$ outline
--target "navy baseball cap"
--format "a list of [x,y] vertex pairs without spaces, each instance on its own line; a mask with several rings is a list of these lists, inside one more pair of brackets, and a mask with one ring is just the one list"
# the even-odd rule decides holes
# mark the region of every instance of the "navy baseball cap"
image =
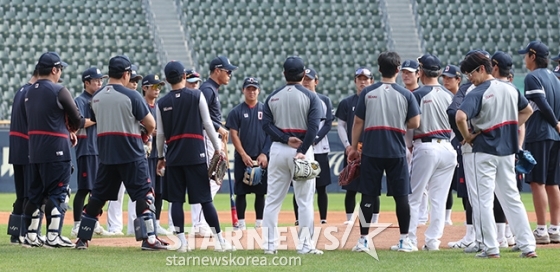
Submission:
[[452,77],[456,77],[461,78],[462,76],[462,75],[458,66],[453,65],[447,65],[444,69],[442,74],[443,76]]
[[489,52],[488,52],[484,50],[478,49],[474,49],[467,52],[468,53],[464,56],[466,57],[474,53],[479,52],[486,56],[488,58],[490,58],[490,56]]
[[216,68],[220,68],[231,71],[236,70],[238,67],[231,64],[228,58],[224,56],[218,56],[211,61],[209,65],[209,68],[211,71],[215,69]]
[[58,66],[67,67],[68,65],[67,63],[62,61],[59,55],[55,52],[47,52],[43,54],[42,54],[38,61],[36,66],[39,68],[48,68]]
[[498,51],[493,54],[491,58],[492,63],[503,69],[509,69],[513,66],[513,61],[510,55],[506,53],[501,51]]
[[435,56],[430,54],[426,54],[418,58],[419,67],[420,65],[422,69],[424,69],[432,71],[437,71],[441,69],[441,63],[439,59]]
[[560,61],[560,53],[558,56],[551,58],[552,61]]
[[316,71],[312,68],[307,68],[306,70],[305,68],[305,73],[308,78],[313,79],[318,79],[318,76]]
[[109,77],[107,75],[103,75],[100,70],[96,67],[91,67],[87,69],[82,73],[82,82],[83,82],[89,79],[94,79],[105,78]]
[[118,55],[110,59],[109,64],[109,71],[119,72],[132,71],[132,65],[130,59],[127,57],[122,55]]
[[414,72],[418,71],[419,63],[414,60],[406,60],[402,63],[401,68],[401,70],[407,70],[413,72]]
[[138,67],[135,65],[131,65],[131,79],[129,80],[140,80],[144,77],[143,76],[138,74]]
[[297,75],[303,73],[305,70],[305,66],[303,61],[300,57],[294,56],[289,56],[285,61],[283,65],[284,71],[284,73],[292,75]]
[[248,87],[252,86],[258,89],[260,89],[260,85],[258,79],[257,79],[253,77],[246,77],[243,84],[243,89],[247,88]]
[[165,67],[164,69],[165,75],[167,79],[171,79],[180,77],[184,74],[186,73],[185,69],[182,63],[178,61],[170,61]]
[[373,78],[373,74],[372,74],[371,70],[365,67],[360,67],[362,68],[358,68],[355,72],[355,76],[354,77],[356,78],[361,75],[363,75],[369,78]]
[[525,47],[527,48],[518,51],[519,54],[526,54],[530,52],[540,57],[544,58],[548,58],[549,54],[549,50],[547,46],[541,42],[539,41],[532,41]]
[[190,69],[192,70],[188,70],[184,73],[186,73],[186,78],[187,82],[193,83],[196,82],[201,82],[202,80],[200,74],[194,70]]
[[513,67],[511,67],[509,71],[510,76],[513,77],[515,72]]
[[161,81],[158,75],[154,74],[149,74],[143,78],[142,85],[165,85],[165,82]]
[[555,67],[554,71],[553,71],[556,77],[560,77],[560,65],[559,65]]

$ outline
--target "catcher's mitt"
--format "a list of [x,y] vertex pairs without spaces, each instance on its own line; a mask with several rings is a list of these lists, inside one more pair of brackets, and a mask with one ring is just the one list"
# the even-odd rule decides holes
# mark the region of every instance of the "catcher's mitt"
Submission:
[[321,170],[320,166],[318,162],[314,160],[310,160],[294,159],[294,170],[293,179],[296,181],[306,181],[318,177],[321,171]]
[[340,186],[344,186],[349,184],[354,180],[359,177],[360,173],[361,160],[357,159],[349,163],[342,171],[339,175],[338,182]]
[[250,186],[254,186],[258,185],[262,183],[262,178],[265,170],[264,170],[254,162],[253,163],[253,167],[247,167],[245,172],[244,175],[243,182],[248,185]]
[[515,166],[515,170],[519,173],[524,174],[531,172],[534,167],[537,163],[536,161],[530,152],[526,150],[520,150],[516,155],[517,161]]
[[149,142],[151,137],[149,136],[152,136],[148,134],[147,130],[144,125],[140,123],[140,129],[142,141],[145,144]]
[[226,172],[228,168],[227,163],[227,159],[225,153],[221,152],[218,154],[214,154],[210,162],[210,164],[208,170],[208,174],[209,178],[215,181],[219,185],[221,185]]

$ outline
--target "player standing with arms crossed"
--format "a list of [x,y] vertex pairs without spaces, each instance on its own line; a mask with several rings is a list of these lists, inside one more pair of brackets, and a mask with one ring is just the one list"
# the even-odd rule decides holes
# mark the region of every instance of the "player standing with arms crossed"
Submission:
[[[319,126],[319,131],[313,142],[314,154],[314,158],[319,164],[321,169],[324,169],[318,178],[316,178],[316,183],[317,199],[321,223],[322,224],[327,224],[328,197],[326,188],[331,182],[330,168],[328,154],[330,150],[327,134],[331,130],[334,117],[332,113],[332,102],[327,96],[317,93],[316,88],[319,82],[319,77],[316,71],[309,67],[305,72],[305,76],[302,82],[303,87],[307,88],[316,94],[321,101],[323,112],[326,117],[325,120],[322,120]],[[294,195],[293,200],[294,210],[296,218],[296,223],[298,220],[298,206]]]
[[[451,132],[452,132],[447,115],[446,110],[451,103],[453,94],[439,84],[437,80],[441,72],[441,63],[436,56],[427,54],[419,58],[419,73],[423,86],[412,93],[415,98],[422,113],[419,127],[413,131],[414,146],[412,153],[412,165],[410,183],[412,192],[409,197],[410,215],[409,237],[413,245],[417,248],[417,237],[416,233],[419,223],[419,212],[424,192],[427,191],[431,206],[430,213],[430,223],[425,232],[425,241],[424,250],[439,250],[440,240],[442,236],[445,223],[445,204],[450,188],[454,169],[456,165],[456,154],[450,142]],[[398,246],[394,246],[394,250],[398,250]]]
[[[344,167],[348,166],[347,157],[351,147],[352,133],[353,123],[355,112],[355,108],[362,90],[373,83],[373,77],[371,71],[367,68],[362,67],[356,70],[354,76],[354,81],[356,88],[356,94],[350,96],[341,101],[339,104],[335,115],[338,119],[337,132],[340,139],[345,148]],[[356,195],[360,187],[360,179],[358,178],[342,188],[346,190],[345,199],[345,208],[347,220],[343,224],[353,224],[352,217],[356,204]],[[379,210],[374,210],[374,214],[372,218],[372,223],[377,223],[379,212]],[[378,197],[373,200],[379,203],[379,199]],[[362,142],[362,138],[360,138],[360,142]]]
[[[74,196],[73,205],[74,226],[71,232],[71,237],[76,237],[78,232],[85,199],[90,193],[97,175],[98,165],[97,131],[95,122],[91,121],[92,112],[91,105],[91,101],[94,93],[101,88],[103,81],[107,76],[103,75],[97,67],[92,67],[85,70],[82,74],[82,79],[84,90],[81,95],[74,100],[81,114],[85,119],[85,125],[76,132],[78,142],[75,148],[77,164],[77,180],[78,190]],[[98,221],[96,225],[94,232],[99,235],[108,236],[115,234],[105,231]]]
[[315,179],[304,181],[293,181],[295,169],[294,159],[312,160],[314,156],[312,145],[317,134],[320,120],[323,115],[319,99],[316,95],[301,85],[305,72],[304,62],[300,57],[292,56],[286,59],[283,65],[286,85],[273,92],[265,101],[263,128],[273,141],[270,150],[270,160],[268,170],[268,185],[264,213],[263,224],[264,254],[276,254],[278,243],[278,217],[282,203],[292,182],[299,209],[299,242],[296,251],[301,254],[323,254],[322,250],[317,250],[311,239],[314,231],[313,214],[313,199],[315,188]]
[[[537,163],[532,171],[526,175],[526,181],[530,184],[533,196],[533,201],[537,218],[537,228],[533,231],[537,244],[560,243],[560,192],[559,188],[560,180],[560,121],[560,82],[548,68],[548,61],[549,51],[546,45],[537,41],[533,41],[524,49],[517,52],[524,55],[525,67],[531,72],[524,79],[525,96],[534,108],[535,113],[527,120],[525,140],[525,148],[532,153]],[[547,231],[546,220],[547,205],[550,211],[550,226]]]
[[[221,85],[225,85],[229,84],[233,71],[237,69],[237,66],[232,65],[227,57],[223,56],[218,56],[211,61],[209,65],[210,74],[210,78],[200,86],[200,90],[204,95],[215,130],[224,141],[224,142],[228,142],[228,131],[222,127],[222,123],[221,107],[219,99],[218,89]],[[208,225],[205,221],[203,213],[199,204],[191,205],[191,213],[193,225],[192,233],[199,236],[211,236],[212,232],[209,230]],[[215,150],[209,139],[205,136],[205,140],[207,153],[206,157],[209,162]],[[212,198],[213,200],[220,187],[216,182],[216,181],[210,179]],[[220,149],[225,148],[220,145]]]
[[80,114],[72,98],[71,94],[64,86],[57,84],[62,74],[62,69],[68,65],[60,59],[57,53],[47,52],[40,57],[36,67],[38,74],[37,80],[27,91],[25,102],[28,126],[29,144],[29,161],[36,174],[30,184],[28,195],[29,199],[25,208],[25,220],[27,231],[24,243],[25,247],[37,247],[43,245],[37,237],[39,225],[40,209],[44,209],[47,220],[47,233],[45,245],[51,247],[72,247],[73,243],[67,238],[61,235],[65,213],[68,208],[69,186],[71,171],[71,146],[77,142],[73,133],[79,128],[83,127],[85,120]]
[[91,195],[82,216],[75,249],[86,249],[92,236],[93,227],[97,222],[103,207],[108,200],[117,200],[119,189],[123,182],[130,197],[136,204],[137,222],[134,223],[137,240],[142,240],[141,250],[163,250],[167,249],[158,239],[156,233],[154,195],[148,171],[147,159],[143,145],[140,127],[140,121],[144,126],[149,136],[155,128],[155,121],[141,95],[136,91],[125,87],[131,76],[131,62],[127,57],[118,55],[109,60],[109,80],[106,86],[95,93],[92,99],[93,120],[97,125],[99,156],[99,165],[98,174]]
[[[494,193],[503,205],[504,212],[511,222],[511,228],[517,239],[517,244],[522,252],[521,257],[533,258],[537,256],[535,252],[535,239],[531,231],[526,211],[517,188],[514,169],[514,155],[518,150],[518,125],[523,125],[533,111],[528,102],[511,84],[496,80],[490,74],[492,67],[490,59],[481,52],[475,52],[462,60],[461,69],[469,78],[475,88],[466,95],[456,114],[456,122],[459,130],[464,139],[464,145],[472,145],[472,155],[464,156],[465,165],[470,164],[476,167],[465,167],[465,175],[469,184],[474,190],[469,189],[469,198],[472,204],[473,212],[473,221],[480,226],[480,233],[483,250],[475,256],[481,258],[500,258],[499,246],[496,236],[496,228],[492,208],[494,201]],[[472,126],[472,131],[468,130],[468,120]]]
[[[420,118],[418,104],[411,92],[396,84],[396,79],[400,64],[400,56],[395,52],[382,52],[378,58],[379,70],[382,76],[381,82],[376,83],[362,90],[356,108],[352,133],[352,144],[348,157],[348,161],[357,160],[361,154],[360,192],[362,193],[361,208],[364,218],[360,218],[360,232],[361,236],[353,251],[369,251],[369,242],[367,238],[369,230],[369,224],[365,225],[361,222],[370,222],[374,210],[379,209],[379,201],[374,200],[381,194],[381,184],[384,171],[387,177],[388,196],[393,196],[396,204],[396,212],[400,229],[400,237],[397,251],[408,252],[414,251],[415,247],[408,237],[410,217],[410,207],[408,201],[410,190],[409,174],[406,157],[406,146],[404,137],[407,129],[414,129],[419,127]],[[360,155],[358,151],[358,143],[363,132],[363,150]]]
[[[37,80],[38,71],[35,69],[28,83],[22,86],[15,95],[13,101],[11,114],[9,138],[9,163],[12,164],[14,173],[14,182],[16,195],[16,199],[13,204],[13,208],[8,225],[8,232],[11,244],[21,244],[24,240],[25,231],[24,228],[24,210],[28,200],[28,195],[29,186],[33,178],[33,173],[31,165],[29,163],[29,141],[27,116],[25,106],[25,98],[28,90]],[[39,215],[39,220],[42,221],[42,211]]]
[[[214,129],[208,110],[204,96],[199,90],[185,88],[186,77],[184,66],[179,62],[171,61],[164,68],[166,79],[171,85],[172,91],[158,101],[157,110],[157,119],[158,135],[157,139],[158,151],[158,172],[165,167],[168,186],[167,199],[173,203],[171,211],[176,232],[181,242],[178,252],[185,252],[190,251],[184,232],[184,216],[183,205],[185,201],[185,192],[188,193],[189,204],[199,203],[206,218],[215,235],[215,251],[231,251],[236,249],[223,239],[217,213],[212,201],[210,185],[208,181],[208,170],[206,156],[207,152],[205,146],[203,132],[204,127],[211,142],[214,147],[215,154],[219,154],[220,141]],[[163,146],[166,141],[167,149],[164,158]]]
[[[265,202],[265,197],[267,190],[267,176],[265,170],[268,165],[268,155],[270,147],[270,138],[262,129],[264,104],[258,101],[258,96],[260,92],[260,85],[257,79],[249,77],[244,80],[243,87],[243,93],[246,100],[232,109],[228,115],[227,121],[225,127],[229,129],[232,142],[235,148],[234,175],[236,200],[235,200],[239,223],[238,229],[242,230],[246,230],[245,213],[247,204],[246,199],[246,194],[255,193],[255,201],[254,205],[256,216],[255,228],[260,228],[262,225],[263,213]],[[254,161],[262,169],[263,173],[261,183],[257,185],[248,185],[243,182],[247,167],[254,167]]]

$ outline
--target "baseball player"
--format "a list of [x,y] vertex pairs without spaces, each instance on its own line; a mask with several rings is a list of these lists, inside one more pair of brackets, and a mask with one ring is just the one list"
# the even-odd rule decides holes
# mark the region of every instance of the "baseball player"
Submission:
[[323,114],[319,99],[314,93],[303,87],[301,83],[305,75],[305,69],[303,60],[295,55],[286,59],[283,65],[286,85],[276,90],[267,97],[264,108],[263,129],[271,138],[273,142],[270,149],[270,160],[268,168],[268,185],[264,211],[263,224],[264,254],[276,254],[278,243],[278,217],[282,203],[292,182],[299,209],[299,242],[297,246],[297,252],[301,254],[324,254],[321,250],[316,249],[311,239],[314,233],[313,212],[313,199],[315,188],[315,179],[304,181],[292,181],[295,170],[294,159],[301,159],[314,160],[312,145],[318,131],[319,124]]
[[188,70],[187,69],[186,74],[187,78],[186,87],[190,89],[199,89],[200,83],[202,82],[201,77],[199,73],[192,69]]
[[[457,93],[462,80],[462,75],[458,66],[452,65],[447,65],[444,69],[441,76],[442,80],[443,86],[448,90],[454,95]],[[451,187],[449,191],[448,196],[446,203],[445,224],[450,225],[454,225],[451,218],[453,201],[453,195],[452,191],[457,189],[457,168],[455,168],[454,174],[452,180]],[[456,152],[460,147],[459,143],[456,139],[455,134],[452,130],[451,135],[451,142]]]
[[27,247],[39,247],[43,245],[37,237],[40,210],[43,205],[47,220],[47,234],[44,246],[56,248],[61,247],[70,247],[74,245],[68,238],[61,236],[61,232],[66,211],[68,207],[69,182],[71,173],[71,156],[70,149],[76,142],[75,135],[70,135],[69,131],[73,133],[79,128],[83,127],[85,120],[80,114],[72,98],[71,94],[64,86],[57,84],[62,74],[62,70],[68,65],[54,52],[47,52],[40,57],[36,67],[38,71],[37,81],[28,89],[25,100],[29,140],[29,162],[37,174],[30,183],[28,194],[28,201],[24,210],[27,232],[23,245]]
[[[373,83],[373,77],[371,71],[367,68],[363,67],[356,70],[354,76],[354,81],[356,88],[356,94],[350,96],[340,101],[337,109],[335,115],[338,119],[337,132],[339,137],[345,148],[344,167],[348,166],[347,159],[348,153],[351,147],[352,133],[353,123],[355,112],[355,108],[358,102],[359,96],[363,89]],[[346,190],[345,199],[345,208],[347,220],[343,224],[353,224],[352,217],[354,209],[356,205],[356,195],[360,187],[359,183],[361,179],[355,179],[348,185],[341,187]],[[377,223],[379,213],[379,209],[376,209],[372,217],[372,223]],[[379,202],[379,198],[374,197],[374,201]],[[362,142],[362,138],[360,138],[360,142]]]
[[270,147],[270,138],[262,129],[263,111],[264,104],[258,101],[258,96],[260,92],[260,85],[258,79],[251,77],[244,79],[242,90],[246,100],[232,109],[228,115],[225,127],[229,129],[232,142],[235,148],[234,166],[236,203],[236,207],[238,215],[239,223],[238,229],[242,230],[246,229],[245,215],[246,205],[246,194],[255,193],[255,200],[254,204],[256,215],[255,227],[259,229],[262,225],[263,213],[265,202],[265,196],[267,188],[266,177],[266,171],[262,176],[261,183],[256,185],[248,185],[243,182],[247,167],[254,167],[254,161],[262,169],[266,169],[268,165],[268,155]]
[[[205,216],[215,235],[215,251],[232,251],[236,249],[224,240],[220,227],[217,213],[212,201],[211,189],[208,180],[208,172],[203,131],[203,126],[214,148],[215,154],[219,154],[220,142],[211,120],[204,96],[200,90],[185,88],[186,76],[184,67],[180,62],[172,61],[165,66],[165,76],[171,87],[172,91],[158,101],[157,108],[157,130],[158,170],[166,167],[165,175],[167,176],[169,201],[173,203],[171,211],[176,232],[181,242],[178,252],[185,252],[190,250],[188,246],[184,231],[184,216],[183,205],[185,201],[185,192],[188,193],[189,204],[200,203]],[[164,158],[163,146],[165,140],[167,148]]]
[[82,216],[75,249],[86,249],[92,234],[92,228],[96,223],[104,205],[109,200],[117,200],[119,188],[123,182],[131,199],[136,202],[136,211],[135,234],[137,240],[142,240],[141,249],[146,250],[164,250],[168,248],[157,238],[155,219],[154,195],[148,171],[147,159],[143,145],[140,126],[141,121],[147,132],[150,136],[155,128],[155,121],[149,110],[145,101],[137,91],[125,87],[131,76],[131,62],[127,57],[118,55],[109,60],[109,80],[106,86],[96,92],[92,99],[92,121],[96,122],[99,152],[99,164],[98,173],[87,205]]
[[[13,205],[13,209],[9,219],[8,228],[8,232],[11,244],[21,244],[24,240],[25,229],[23,229],[24,209],[28,199],[27,194],[29,189],[29,185],[33,178],[33,173],[31,165],[29,163],[29,141],[27,117],[25,106],[25,99],[28,89],[37,81],[38,71],[35,69],[29,81],[18,90],[14,97],[12,106],[9,137],[9,162],[13,167],[15,191],[16,191],[16,198]],[[40,215],[38,220],[42,220],[42,215]]]
[[[80,113],[85,119],[85,125],[77,131],[78,142],[75,148],[78,174],[77,175],[77,184],[78,190],[74,196],[73,205],[74,226],[71,231],[71,236],[76,237],[77,235],[83,209],[85,199],[90,193],[97,174],[98,163],[97,132],[95,122],[91,121],[92,112],[91,107],[91,102],[94,92],[101,88],[103,81],[107,76],[102,74],[100,70],[96,67],[92,67],[85,70],[82,74],[82,79],[84,90],[74,101]],[[115,234],[105,230],[98,223],[94,231],[97,235],[109,236]]]
[[[412,92],[420,88],[419,65],[416,60],[405,60],[401,65],[401,77],[405,88]],[[428,220],[428,194],[426,190],[423,194],[422,199],[418,215],[419,215],[419,225],[425,225]],[[407,147],[407,159],[409,170],[411,169],[412,153],[412,144],[413,130],[408,130],[405,136]]]
[[[474,191],[469,188],[469,198],[472,205],[474,221],[480,226],[481,239],[484,249],[475,257],[484,258],[500,258],[500,250],[496,235],[496,227],[492,212],[492,207],[494,203],[494,193],[501,203],[509,203],[503,206],[506,215],[510,220],[512,229],[517,239],[517,245],[522,252],[521,257],[533,258],[537,256],[535,252],[535,239],[532,235],[526,211],[517,189],[514,168],[514,155],[518,149],[518,125],[522,125],[532,113],[532,109],[528,102],[511,84],[494,79],[490,73],[492,69],[491,60],[481,52],[475,52],[464,59],[461,65],[461,69],[468,77],[475,88],[466,95],[456,114],[456,122],[459,130],[464,139],[463,144],[472,146],[472,153],[463,153],[463,158],[465,162],[465,174],[469,187],[475,187]],[[468,162],[477,167],[466,167]],[[468,120],[473,128],[469,132]]]
[[[160,225],[160,216],[163,202],[162,193],[162,185],[161,176],[156,174],[156,170],[158,158],[158,154],[156,141],[157,137],[156,134],[157,128],[152,134],[152,137],[149,143],[151,145],[148,156],[148,167],[151,180],[154,181],[152,185],[154,188],[156,213],[155,211],[157,233],[161,235],[170,235],[170,233]],[[165,86],[165,82],[161,81],[158,75],[154,74],[149,74],[142,78],[142,90],[144,97],[152,115],[157,117],[156,104],[156,100],[159,96],[161,89]]]
[[[314,153],[314,158],[319,164],[321,168],[325,170],[321,174],[316,180],[317,199],[321,224],[326,224],[327,222],[328,198],[326,188],[331,182],[330,169],[328,154],[330,152],[330,148],[327,135],[331,128],[334,117],[332,113],[332,102],[327,96],[317,93],[316,88],[319,82],[319,77],[316,71],[309,67],[305,72],[305,76],[303,80],[302,85],[316,94],[321,101],[322,111],[325,116],[325,120],[322,120],[319,126],[319,131],[313,143]],[[298,206],[294,194],[293,202],[296,221],[298,220]]]
[[[218,56],[209,63],[210,77],[199,87],[206,99],[211,118],[215,129],[218,132],[219,136],[227,142],[228,136],[228,131],[222,126],[221,119],[221,107],[219,99],[218,90],[219,86],[229,84],[233,71],[237,69],[237,66],[232,65],[227,57],[223,56]],[[212,233],[204,219],[204,215],[199,204],[191,205],[192,227],[192,233],[198,236],[211,236]],[[208,163],[215,151],[213,146],[207,137],[205,139],[207,154],[206,156]],[[214,198],[220,187],[214,180],[210,180],[212,196],[212,200]]]
[[[425,241],[424,250],[438,250],[445,223],[445,204],[451,184],[454,169],[456,165],[456,154],[450,142],[451,128],[447,117],[446,110],[451,103],[453,94],[439,84],[437,80],[441,73],[442,69],[440,61],[435,55],[426,54],[418,59],[420,80],[424,86],[412,92],[422,113],[420,125],[413,133],[412,167],[411,171],[410,184],[412,192],[409,197],[410,211],[410,223],[408,235],[413,245],[417,249],[417,238],[416,234],[419,218],[418,214],[424,193],[427,189],[431,206],[430,215],[430,223],[425,232]],[[398,246],[395,246],[394,250],[398,250]]]
[[417,249],[408,237],[410,217],[410,208],[408,198],[410,191],[410,185],[409,174],[406,157],[406,145],[404,136],[407,129],[415,129],[419,127],[420,118],[418,104],[410,91],[396,84],[396,78],[401,64],[399,55],[395,52],[382,52],[378,58],[379,70],[382,76],[381,81],[362,90],[355,111],[354,124],[352,130],[352,145],[348,155],[348,161],[356,160],[360,155],[357,150],[359,139],[363,134],[363,149],[361,153],[361,161],[360,190],[362,197],[360,206],[364,217],[360,219],[360,237],[353,251],[369,251],[369,243],[367,237],[369,230],[369,225],[361,222],[370,222],[374,210],[379,208],[379,202],[374,200],[381,194],[381,184],[384,171],[386,174],[388,190],[386,195],[394,197],[396,205],[396,210],[400,231],[400,237],[397,249],[402,252],[410,252]]
[[[523,54],[526,68],[531,72],[524,79],[525,95],[536,112],[526,121],[525,148],[532,153],[538,163],[532,171],[526,175],[526,181],[530,184],[533,196],[533,201],[537,218],[537,227],[534,233],[537,244],[560,243],[560,191],[558,186],[560,182],[560,169],[558,165],[560,161],[560,121],[560,82],[548,68],[548,61],[549,51],[547,46],[541,42],[533,41],[524,49],[517,52]],[[546,220],[547,205],[550,212],[550,226],[547,231]]]
[[[108,201],[107,216],[108,231],[117,235],[122,235],[123,225],[122,207],[123,205],[124,194],[126,190],[124,182],[119,189],[118,196],[116,201]],[[129,198],[128,207],[128,222],[127,235],[134,235],[134,228],[133,223],[136,218],[136,212],[135,203]],[[135,65],[131,65],[131,73],[130,80],[126,83],[125,87],[129,89],[136,90],[138,86],[138,82],[143,79],[142,75],[138,74],[138,67]]]

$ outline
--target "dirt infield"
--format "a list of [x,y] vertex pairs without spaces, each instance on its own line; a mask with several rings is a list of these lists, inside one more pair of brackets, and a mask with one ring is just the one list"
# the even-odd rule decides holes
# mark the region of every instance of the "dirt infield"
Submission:
[[[330,212],[328,215],[328,224],[321,224],[316,219],[315,228],[320,227],[320,234],[318,239],[317,248],[322,249],[333,247],[333,238],[340,242],[347,227],[343,222],[347,220],[344,212]],[[372,239],[376,249],[388,249],[398,241],[399,237],[399,231],[396,217],[394,212],[381,212],[379,220],[380,223],[391,223],[390,227],[382,231]],[[465,233],[464,220],[464,213],[455,211],[452,215],[453,226],[445,226],[445,228],[440,248],[447,248],[447,243],[451,241],[456,241],[462,238]],[[96,246],[129,247],[139,247],[140,243],[135,241],[134,237],[121,237],[94,238],[89,245]],[[286,245],[288,249],[295,249],[294,239],[291,234],[296,232],[296,227],[291,226],[294,222],[294,216],[292,211],[284,211],[280,213],[279,224],[290,225],[285,236],[287,239],[279,244]],[[252,228],[248,228],[245,232],[227,233],[224,236],[241,237],[239,241],[244,249],[247,245],[254,244],[257,249],[260,248],[260,242],[249,237],[257,231],[260,235],[260,230],[256,230]],[[351,229],[350,234],[346,243],[337,247],[343,249],[351,249],[356,243],[359,236],[359,226],[357,221]],[[193,247],[193,240],[196,244],[196,250],[202,246],[212,248],[213,244],[212,240],[191,237],[190,246]],[[222,228],[226,228],[231,226],[230,215],[230,211],[221,211],[219,214]],[[420,226],[418,233],[419,247],[424,244],[424,232],[427,226]],[[255,213],[247,210],[246,215],[247,221],[250,223],[254,222]],[[0,222],[8,222],[9,213],[3,211],[0,215]],[[65,228],[69,228],[72,224],[72,216],[68,214],[65,218]],[[528,219],[532,222],[536,221],[536,217],[534,213],[530,211]],[[167,222],[167,212],[162,212],[161,218],[163,222]],[[123,212],[124,225],[127,226],[127,212]],[[186,222],[190,222],[190,212],[185,212]],[[103,225],[106,225],[106,215],[99,219]],[[538,246],[541,247],[560,247],[559,244],[554,245]],[[318,212],[314,218],[319,218]],[[372,231],[378,227],[373,226]]]

